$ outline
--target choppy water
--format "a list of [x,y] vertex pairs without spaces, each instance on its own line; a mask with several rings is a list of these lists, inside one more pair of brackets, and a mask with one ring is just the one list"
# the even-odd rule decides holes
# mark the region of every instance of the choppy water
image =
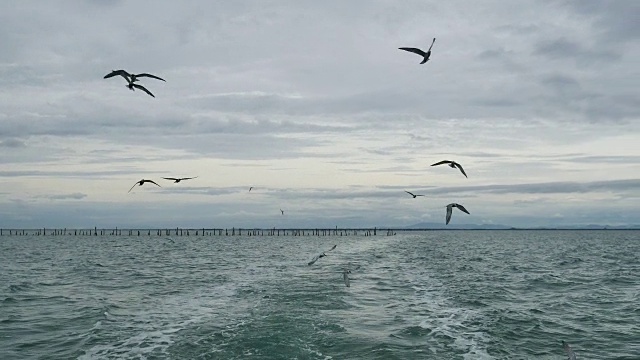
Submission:
[[[579,359],[640,359],[640,231],[432,231],[399,233],[395,236],[213,237],[173,237],[174,243],[161,237],[0,236],[0,359],[467,359],[564,359],[561,340],[570,342]],[[345,287],[340,270],[349,264],[362,266],[351,274],[351,287]],[[335,244],[337,248],[312,266],[306,264],[313,256]]]

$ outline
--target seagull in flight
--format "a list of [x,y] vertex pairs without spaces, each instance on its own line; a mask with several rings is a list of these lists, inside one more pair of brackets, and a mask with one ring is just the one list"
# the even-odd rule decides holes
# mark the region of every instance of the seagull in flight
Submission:
[[564,341],[562,341],[562,344],[565,351],[568,357],[567,359],[570,360],[577,360],[576,355],[573,351],[570,345]]
[[281,208],[280,210],[282,215],[284,215],[284,212]]
[[434,37],[432,43],[427,52],[425,52],[422,50],[417,48],[405,47],[400,47],[399,49],[417,54],[424,57],[423,61],[419,64],[423,64],[430,60],[429,59],[431,54],[431,50],[433,46],[436,39]]
[[194,177],[180,178],[164,177],[161,178],[168,180],[172,180],[175,182],[173,183],[178,183],[182,181],[182,180],[186,180],[193,179],[197,178],[198,176]]
[[[350,280],[348,275],[352,272],[352,269],[348,268],[343,268],[342,275],[343,273],[343,279],[346,287],[350,287]],[[354,271],[360,268],[360,264],[353,269],[353,271]]]
[[468,214],[471,214],[461,205],[456,203],[452,203],[446,206],[447,211],[446,214],[446,225],[447,223],[447,226],[451,219],[453,206],[464,212]]
[[121,76],[127,80],[127,82],[132,83],[138,81],[139,76],[140,77],[148,77],[167,82],[166,81],[166,80],[154,75],[146,73],[134,74],[128,73],[127,71],[123,70],[112,70],[112,72],[104,76],[104,79],[110,78],[116,76]]
[[418,194],[418,195],[412,193],[408,191],[404,191],[409,194],[414,198],[418,197],[419,196],[424,196],[426,195],[422,195]]
[[145,183],[148,182],[154,184],[159,187],[162,187],[152,180],[145,179],[141,179],[141,180],[135,183],[128,192],[129,193],[136,185],[141,186]]
[[441,161],[431,165],[432,166],[436,166],[444,164],[448,164],[451,168],[458,168],[464,176],[468,178],[468,177],[463,168],[460,164],[454,161],[446,160],[442,160],[444,161]]
[[[323,257],[327,256],[325,252],[322,252],[321,254],[315,256],[308,264],[309,266],[314,264],[317,260]],[[326,251],[327,252],[329,252],[335,249],[337,245],[336,243],[330,250]]]
[[254,188],[252,187],[250,187],[248,192],[252,192],[250,191]]

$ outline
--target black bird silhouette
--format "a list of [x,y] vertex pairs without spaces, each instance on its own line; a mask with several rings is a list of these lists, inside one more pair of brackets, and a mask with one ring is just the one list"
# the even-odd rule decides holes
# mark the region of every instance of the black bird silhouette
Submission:
[[250,187],[248,192],[252,192],[250,191],[254,188],[252,187]]
[[442,161],[441,161],[431,165],[432,166],[436,166],[444,164],[448,164],[451,168],[458,168],[464,176],[468,178],[468,177],[463,168],[460,164],[454,161],[444,160]]
[[166,82],[166,80],[154,75],[146,73],[134,74],[128,73],[127,71],[123,70],[112,70],[112,72],[104,76],[104,79],[110,78],[116,76],[121,76],[127,80],[127,82],[132,83],[138,81],[139,76],[140,77],[148,77],[160,80]]
[[431,50],[436,39],[434,37],[432,43],[427,52],[425,52],[422,50],[417,48],[405,47],[401,47],[398,49],[414,53],[424,57],[423,61],[419,64],[423,64],[430,60],[429,59],[431,54]]
[[409,194],[414,198],[418,197],[419,196],[424,196],[426,195],[422,195],[418,194],[418,195],[412,193],[408,191],[404,191]]
[[569,344],[564,341],[562,341],[562,344],[568,358],[568,360],[577,360],[576,355]]
[[142,90],[148,94],[149,95],[155,98],[155,96],[147,89],[143,86],[141,85],[135,84],[132,82],[130,82],[127,86],[130,90],[135,91],[134,87],[135,88]]
[[141,179],[141,180],[137,182],[132,186],[128,192],[130,192],[136,185],[141,186],[145,183],[148,182],[154,184],[159,187],[162,187],[152,180],[145,179]]
[[455,207],[464,212],[468,214],[471,214],[461,205],[456,203],[452,203],[446,206],[446,224],[448,225],[449,221],[450,222],[452,214],[452,208]]
[[284,212],[281,208],[280,210],[282,215],[284,215]]
[[[325,252],[322,252],[321,254],[315,256],[308,264],[309,266],[314,264],[317,260],[323,257],[327,256]],[[329,252],[335,249],[337,245],[336,243],[330,250],[326,251],[327,252]]]
[[183,180],[186,180],[193,179],[197,178],[197,176],[195,177],[180,178],[164,177],[161,178],[168,180],[172,180],[175,182],[173,183],[178,183]]

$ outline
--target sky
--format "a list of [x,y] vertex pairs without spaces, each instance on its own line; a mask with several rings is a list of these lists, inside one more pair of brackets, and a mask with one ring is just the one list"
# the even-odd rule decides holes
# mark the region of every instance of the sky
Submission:
[[[640,2],[635,0],[603,1],[424,1],[341,1],[32,1],[0,2],[0,228],[78,227],[335,227],[409,226],[420,223],[444,224],[447,203],[463,204],[471,215],[455,210],[450,225],[472,224],[526,227],[600,224],[614,226],[640,225],[640,66]],[[139,81],[156,96],[128,90],[122,77],[103,79],[105,74],[118,69],[161,76],[166,82],[144,77]],[[397,49],[404,46],[427,49],[435,37],[431,60],[420,66],[421,56]],[[460,162],[469,178],[446,166],[429,166],[444,159]],[[126,192],[140,179],[154,179],[162,188],[147,184]],[[196,177],[176,184],[161,177]],[[403,191],[426,195],[414,199]]]

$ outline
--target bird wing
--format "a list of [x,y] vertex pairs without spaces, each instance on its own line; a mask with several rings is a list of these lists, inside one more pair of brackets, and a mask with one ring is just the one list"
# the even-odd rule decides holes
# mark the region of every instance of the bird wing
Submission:
[[177,181],[175,180],[179,180],[177,178],[167,177],[162,177],[163,179]]
[[179,180],[185,180],[194,179],[198,177],[197,175],[196,177],[192,177],[182,178]]
[[414,194],[408,191],[404,191],[407,193],[413,196],[416,196]]
[[568,360],[576,360],[576,355],[569,344],[563,341],[562,342],[563,346],[566,353],[568,357]]
[[145,182],[148,182],[154,184],[159,187],[161,187],[160,185],[155,182],[151,180],[145,180]]
[[139,182],[136,182],[130,189],[128,192],[129,193],[135,186],[139,184]]
[[462,172],[464,176],[468,178],[468,177],[461,165],[457,163],[455,163],[455,166]]
[[145,92],[149,95],[155,98],[155,97],[151,92],[141,85],[136,84],[132,84],[132,86],[139,89],[144,91]]
[[401,47],[398,49],[410,52],[423,56],[425,56],[425,52],[420,49],[416,48],[405,47]]
[[167,81],[157,76],[151,74],[145,73],[140,73],[142,74],[137,74],[134,76],[139,77],[148,77],[160,80],[165,82]]
[[348,270],[344,270],[343,273],[343,279],[346,286],[346,287],[350,287],[350,283],[348,275],[349,271]]
[[459,204],[455,204],[456,207],[460,210],[468,214],[471,214],[465,209],[467,208],[463,208],[465,207]]
[[331,251],[334,250],[337,246],[337,244],[336,244],[329,250],[327,251]]
[[309,266],[314,264],[320,257],[320,255],[316,255],[308,264]]
[[444,160],[439,162],[438,162],[431,165],[431,166],[435,166],[444,164],[448,164],[452,162],[448,160]]
[[446,217],[446,222],[447,226],[450,221],[452,213],[452,206],[450,205],[447,206]]
[[112,72],[104,76],[104,79],[110,78],[118,75],[124,77],[129,83],[130,81],[130,74],[124,70],[113,70]]
[[432,44],[431,45],[428,50],[428,52],[430,52],[435,42],[436,38],[433,38]]

